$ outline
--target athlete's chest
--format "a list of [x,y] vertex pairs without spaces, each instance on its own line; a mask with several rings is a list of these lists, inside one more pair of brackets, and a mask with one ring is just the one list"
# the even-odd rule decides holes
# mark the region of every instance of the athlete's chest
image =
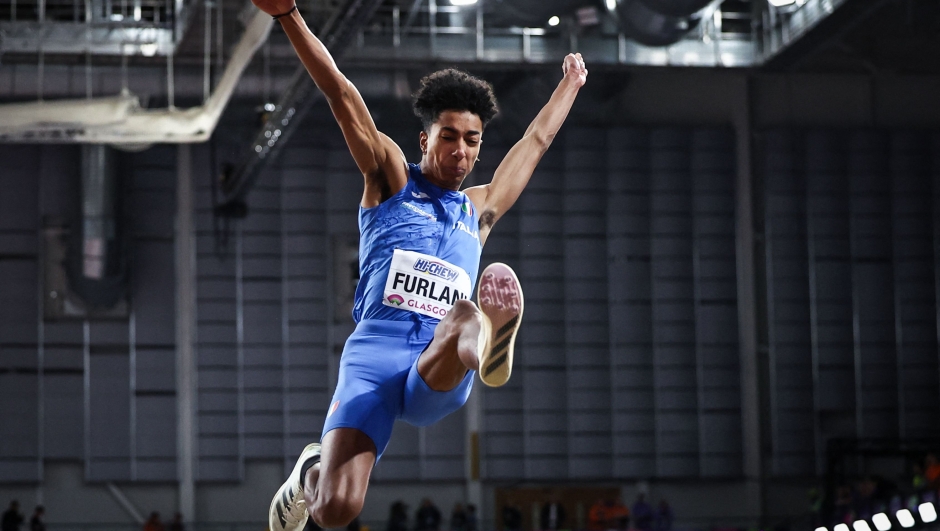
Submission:
[[403,241],[418,245],[422,250],[434,251],[434,247],[448,244],[472,249],[480,246],[479,226],[472,202],[464,195],[442,199],[432,196],[414,187],[410,187],[388,202],[387,207],[378,221],[383,239],[388,244],[399,246]]

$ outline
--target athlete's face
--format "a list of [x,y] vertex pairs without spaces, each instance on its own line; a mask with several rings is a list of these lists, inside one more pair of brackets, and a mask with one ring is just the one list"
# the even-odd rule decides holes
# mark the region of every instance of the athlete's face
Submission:
[[457,190],[476,162],[482,141],[483,124],[479,116],[468,111],[443,111],[428,132],[421,131],[420,144],[423,155],[421,169],[427,179],[442,188]]

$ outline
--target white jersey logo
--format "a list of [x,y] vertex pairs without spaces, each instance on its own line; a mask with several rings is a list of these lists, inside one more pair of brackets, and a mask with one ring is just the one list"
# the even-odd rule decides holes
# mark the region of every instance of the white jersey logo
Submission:
[[470,298],[471,282],[468,273],[458,266],[436,257],[416,252],[397,249],[394,252],[384,291],[383,305],[411,311],[439,319],[443,318],[458,300]]

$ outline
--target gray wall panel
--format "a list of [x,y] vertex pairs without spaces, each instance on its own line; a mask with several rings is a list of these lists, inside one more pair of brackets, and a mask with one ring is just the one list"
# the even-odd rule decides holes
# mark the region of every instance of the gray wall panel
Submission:
[[[764,147],[765,168],[763,173],[767,180],[768,304],[771,327],[770,346],[778,365],[771,369],[773,414],[775,473],[785,475],[822,471],[824,448],[830,438],[935,436],[936,428],[923,425],[924,411],[937,412],[940,381],[936,368],[936,319],[923,320],[923,314],[936,315],[935,266],[929,247],[936,230],[929,225],[936,203],[915,198],[931,195],[930,169],[931,145],[922,131],[852,131],[768,132]],[[784,349],[806,345],[805,337],[794,332],[805,325],[810,329],[809,365],[795,362],[799,352]],[[922,364],[931,376],[914,383],[909,368]],[[793,260],[807,263],[806,284],[798,275]],[[800,400],[790,392],[812,397],[812,401]],[[799,252],[799,244],[805,245],[805,255]]]
[[[513,381],[502,389],[483,389],[483,479],[571,480],[733,476],[740,471],[737,382],[732,135],[726,130],[621,128],[570,128],[557,138],[516,207],[496,226],[482,262],[505,261],[517,270],[528,294],[528,311],[517,347]],[[311,119],[310,134],[294,140],[279,162],[266,170],[249,197],[250,217],[215,226],[210,179],[197,179],[197,476],[199,481],[241,481],[246,459],[282,459],[288,469],[304,444],[318,438],[335,380],[339,349],[351,328],[349,316],[331,309],[333,264],[329,255],[334,240],[354,233],[362,180],[334,125],[326,115]],[[172,481],[175,473],[175,352],[175,322],[172,259],[175,151],[163,146],[129,157],[128,207],[145,212],[133,219],[135,275],[130,298],[134,320],[89,323],[92,417],[90,480]],[[400,425],[373,477],[378,481],[453,480],[464,477],[465,416],[462,411],[427,429]],[[47,323],[47,338],[64,343],[47,349],[47,365],[81,371],[85,337],[80,323]],[[472,178],[485,183],[510,144],[489,136],[484,156]],[[51,402],[83,403],[81,372],[62,374],[62,396],[45,391]],[[385,124],[382,128],[414,153],[413,131]],[[194,151],[198,175],[210,175],[208,144]],[[0,232],[20,250],[35,249],[18,233]],[[62,422],[61,431],[81,438],[83,425]],[[30,263],[33,276],[23,300],[35,301],[36,268]],[[66,457],[68,450],[47,442],[47,454]],[[24,212],[35,217],[23,230],[36,231],[39,212]],[[43,189],[66,190],[67,184],[48,182]],[[122,435],[104,442],[106,428]]]

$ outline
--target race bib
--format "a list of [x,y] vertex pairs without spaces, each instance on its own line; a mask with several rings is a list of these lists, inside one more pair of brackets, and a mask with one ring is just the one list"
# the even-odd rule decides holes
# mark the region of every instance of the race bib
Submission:
[[470,298],[471,282],[469,274],[459,267],[439,258],[412,251],[406,251],[395,249],[385,287],[383,302],[386,306],[407,310],[439,319],[443,318],[453,306],[457,300]]

